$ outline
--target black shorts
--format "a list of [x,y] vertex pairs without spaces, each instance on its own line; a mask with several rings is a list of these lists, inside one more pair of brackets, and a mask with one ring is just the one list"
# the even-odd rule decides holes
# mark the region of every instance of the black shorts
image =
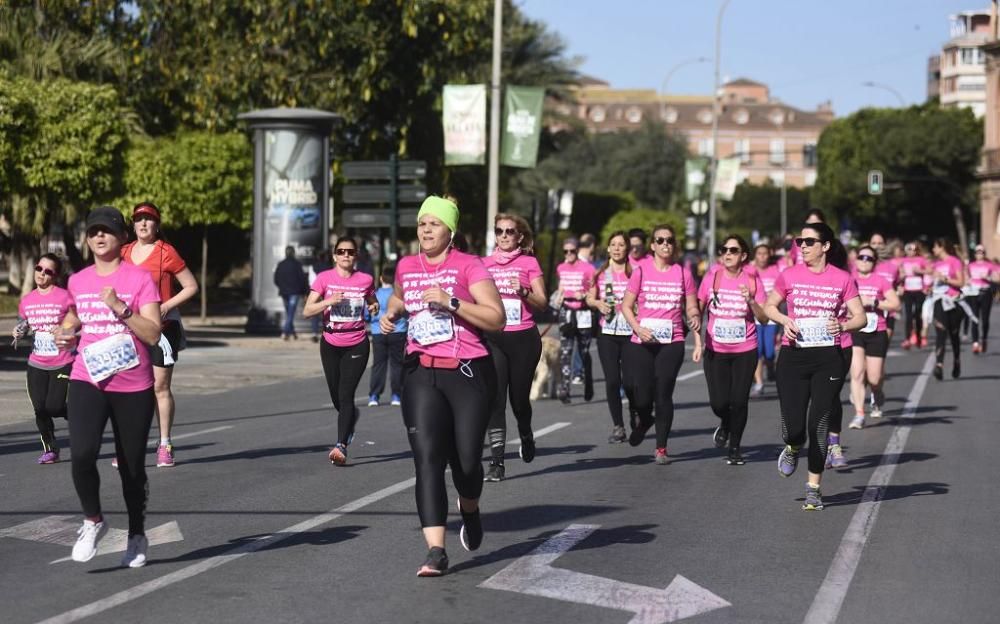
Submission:
[[[171,346],[172,354],[174,361],[178,360],[182,334],[182,330],[181,323],[177,321],[165,321],[161,328],[161,332]],[[148,347],[152,365],[161,368],[172,368],[174,364],[164,365],[164,351],[157,345]]]
[[886,317],[887,330],[891,331],[895,331],[896,320],[897,316],[891,314]]
[[870,357],[874,357],[885,358],[889,347],[889,340],[887,331],[883,330],[869,333],[861,332],[851,332],[854,347],[863,348],[865,356]]

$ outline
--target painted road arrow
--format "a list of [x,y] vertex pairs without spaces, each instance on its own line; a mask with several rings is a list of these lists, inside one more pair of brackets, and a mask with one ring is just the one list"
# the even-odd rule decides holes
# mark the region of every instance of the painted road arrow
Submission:
[[[76,542],[80,521],[79,516],[65,516],[54,515],[25,523],[6,529],[0,530],[0,538],[11,538],[63,546],[73,546]],[[184,539],[176,521],[172,521],[146,531],[150,546],[180,541]],[[126,551],[128,531],[111,527],[99,544],[97,555],[101,555]],[[50,563],[69,561],[72,557],[64,557]]]
[[565,601],[632,612],[634,616],[628,624],[659,624],[672,622],[721,608],[731,606],[728,602],[680,575],[676,576],[666,589],[643,586],[578,572],[551,567],[555,560],[598,529],[600,525],[588,525],[574,524],[480,584],[484,588],[522,593]]

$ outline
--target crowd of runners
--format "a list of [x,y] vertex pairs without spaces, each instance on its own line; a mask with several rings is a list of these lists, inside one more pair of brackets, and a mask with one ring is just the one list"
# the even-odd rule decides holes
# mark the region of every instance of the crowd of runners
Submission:
[[[554,311],[560,363],[555,396],[568,404],[577,366],[587,402],[595,396],[590,345],[596,338],[611,428],[608,443],[641,446],[654,429],[653,460],[668,466],[674,388],[686,359],[703,365],[709,403],[717,422],[711,440],[729,466],[744,466],[741,441],[750,421],[751,398],[763,395],[767,378],[775,380],[783,439],[776,470],[785,478],[796,472],[800,454],[808,458],[804,510],[822,510],[821,480],[825,469],[847,466],[842,445],[842,388],[849,386],[852,430],[883,416],[886,358],[893,331],[902,331],[902,349],[924,349],[934,327],[935,378],[945,378],[945,358],[950,344],[953,379],[960,376],[962,324],[970,328],[973,354],[987,351],[990,311],[1000,270],[979,245],[965,262],[948,239],[933,239],[929,255],[921,241],[899,242],[875,233],[864,243],[848,250],[818,210],[782,244],[750,246],[740,235],[722,237],[714,260],[702,268],[682,262],[677,234],[670,225],[610,234],[598,261],[581,255],[581,239],[565,239],[554,292],[548,294],[527,220],[505,213],[495,218],[496,248],[485,259],[460,250],[459,209],[453,198],[429,196],[416,218],[419,251],[383,271],[378,282],[357,268],[358,242],[342,236],[331,251],[332,268],[317,273],[303,308],[304,317],[321,319],[320,359],[337,417],[337,436],[328,457],[333,464],[345,465],[360,417],[354,394],[374,352],[369,405],[378,405],[388,372],[393,405],[400,405],[415,467],[417,512],[428,550],[418,576],[438,576],[446,571],[447,470],[458,493],[462,547],[476,551],[484,538],[478,505],[485,483],[504,480],[508,402],[516,420],[521,461],[532,462],[536,453],[529,393],[543,347],[539,319]],[[196,293],[198,286],[177,252],[158,235],[159,210],[147,202],[132,209],[135,242],[126,244],[129,230],[120,210],[100,207],[86,217],[86,241],[95,264],[70,276],[66,290],[59,286],[63,263],[47,253],[35,265],[35,289],[22,298],[14,341],[33,337],[26,381],[42,445],[41,465],[61,459],[54,423],[67,417],[73,481],[85,517],[71,556],[77,561],[90,561],[107,529],[101,512],[97,459],[106,423],[111,420],[118,471],[129,518],[128,543],[122,566],[142,567],[148,554],[143,519],[148,496],[145,459],[154,414],[159,422],[158,467],[173,466],[171,371],[185,343],[177,307]]]

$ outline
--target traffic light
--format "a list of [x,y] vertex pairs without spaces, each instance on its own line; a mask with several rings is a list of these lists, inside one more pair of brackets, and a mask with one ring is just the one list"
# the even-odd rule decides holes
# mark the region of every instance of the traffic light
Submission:
[[881,171],[877,170],[872,170],[868,172],[868,193],[872,195],[881,195],[883,190],[883,175]]

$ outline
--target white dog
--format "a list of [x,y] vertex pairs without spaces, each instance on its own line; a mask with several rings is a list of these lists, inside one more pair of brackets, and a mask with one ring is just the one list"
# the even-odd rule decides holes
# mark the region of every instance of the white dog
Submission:
[[542,336],[542,353],[535,371],[529,397],[533,401],[543,397],[552,397],[550,390],[557,381],[560,371],[559,363],[560,343],[558,339],[550,336]]

